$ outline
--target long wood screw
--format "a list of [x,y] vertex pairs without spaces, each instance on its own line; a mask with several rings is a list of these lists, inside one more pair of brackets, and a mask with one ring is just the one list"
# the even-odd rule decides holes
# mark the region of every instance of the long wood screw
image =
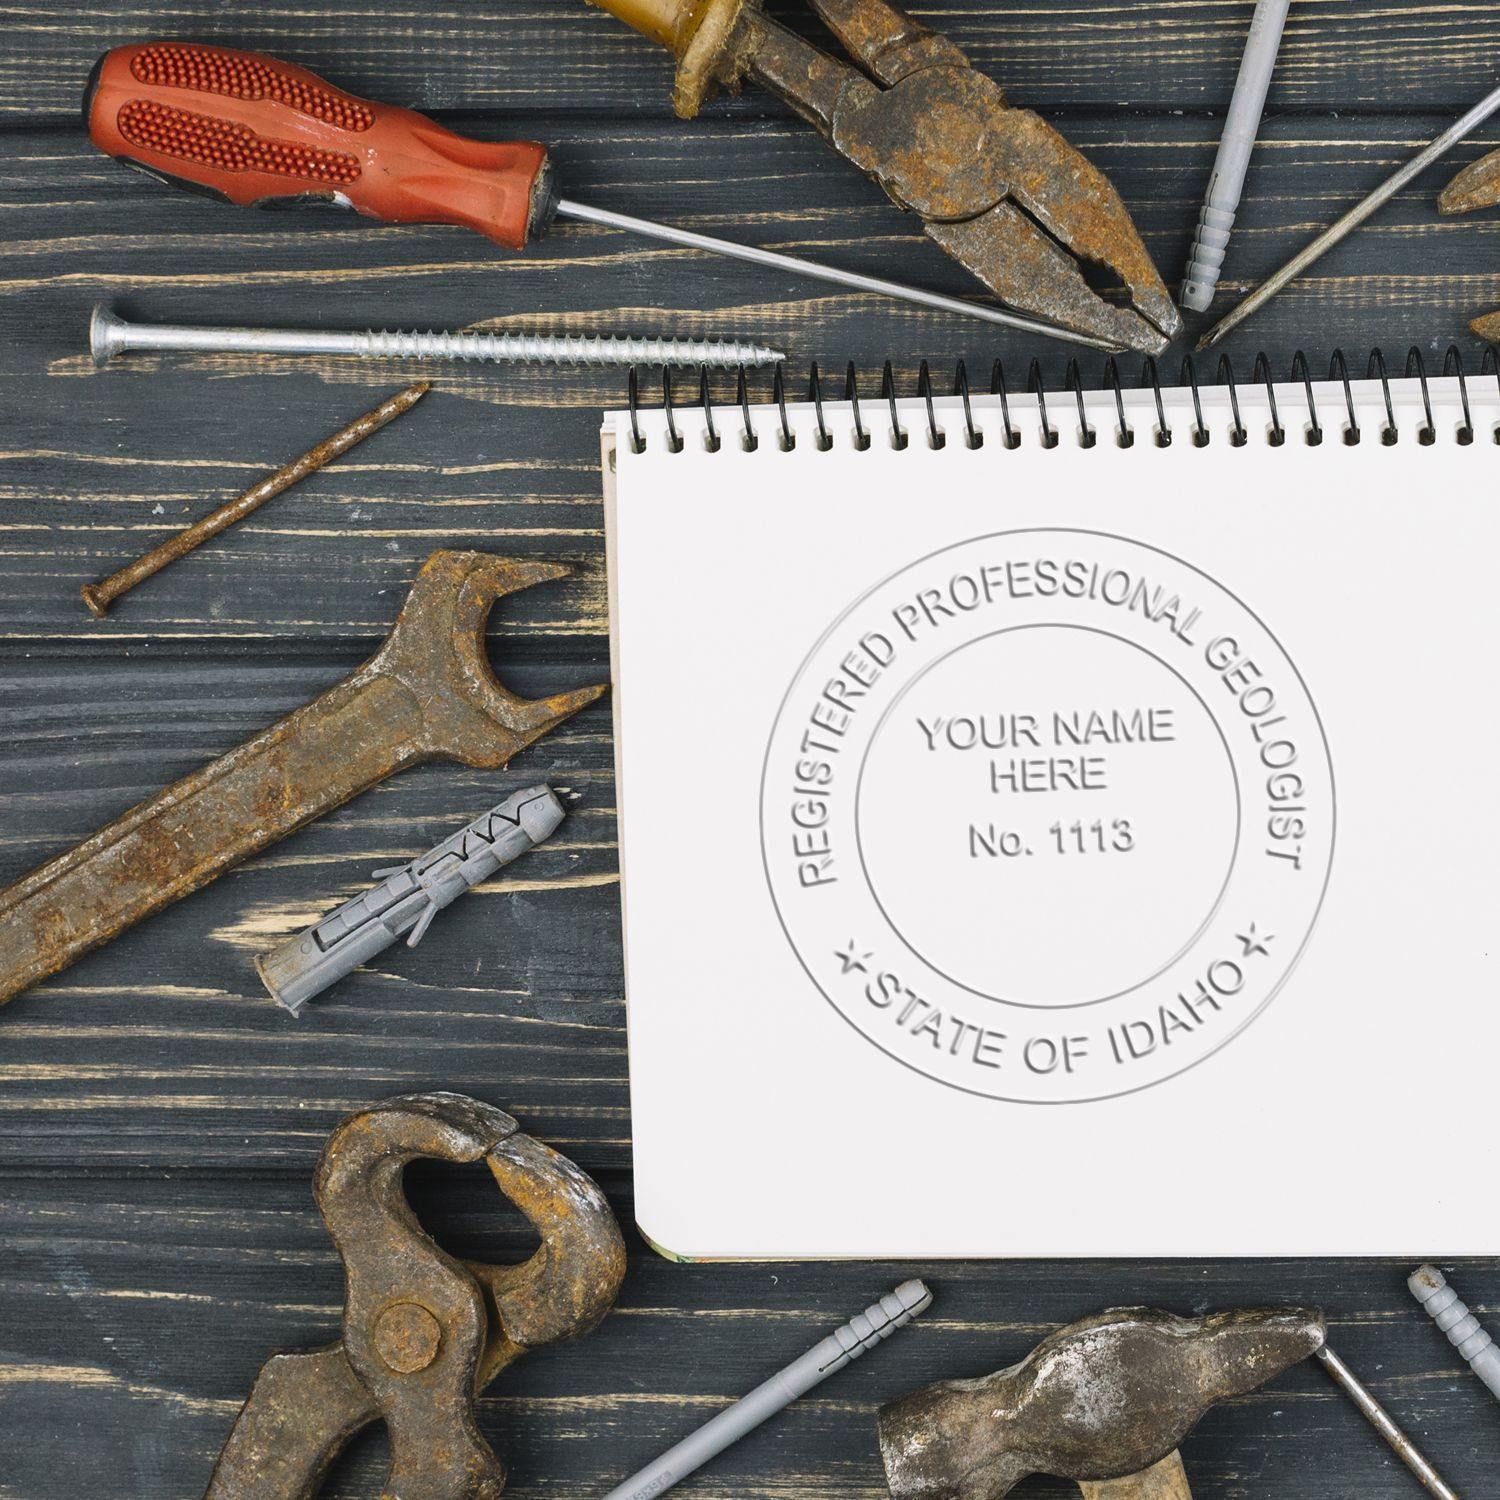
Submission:
[[113,601],[254,512],[264,504],[340,458],[415,406],[431,390],[431,382],[420,382],[394,396],[198,522],[183,529],[135,561],[97,583],[85,585],[81,591],[82,600],[96,618],[104,619]]

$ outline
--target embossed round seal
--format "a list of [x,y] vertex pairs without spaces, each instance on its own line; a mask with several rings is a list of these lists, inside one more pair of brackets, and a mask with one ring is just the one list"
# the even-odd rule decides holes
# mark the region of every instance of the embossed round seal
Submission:
[[1177,557],[1113,534],[1056,529],[996,533],[935,552],[877,584],[842,613],[807,657],[783,701],[765,756],[760,820],[767,878],[786,935],[817,988],[853,1027],[899,1062],[952,1087],[1016,1102],[1071,1103],[1138,1090],[1180,1073],[1230,1041],[1271,1001],[1308,942],[1326,889],[1335,837],[1334,777],[1322,725],[1303,679],[1267,625],[1221,584]]

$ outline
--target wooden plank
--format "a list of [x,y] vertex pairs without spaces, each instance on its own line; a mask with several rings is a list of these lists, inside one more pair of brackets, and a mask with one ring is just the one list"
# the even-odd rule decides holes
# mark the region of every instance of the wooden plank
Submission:
[[[12,136],[0,173],[0,235],[12,249],[0,278],[0,638],[15,649],[115,654],[148,641],[201,651],[211,642],[336,641],[352,654],[380,638],[418,565],[435,547],[461,545],[560,558],[581,566],[578,581],[513,602],[505,615],[555,655],[598,650],[604,615],[595,433],[601,409],[623,404],[623,372],[433,366],[441,392],[368,447],[131,597],[105,625],[86,618],[76,591],[413,377],[411,367],[213,357],[133,361],[97,374],[82,351],[89,305],[110,296],[137,317],[343,327],[379,322],[540,330],[711,333],[767,339],[788,349],[790,390],[801,393],[809,360],[837,377],[852,357],[873,394],[883,358],[894,356],[904,389],[912,390],[918,358],[931,358],[941,381],[961,355],[981,389],[998,354],[1018,385],[1033,355],[1059,388],[1069,347],[602,231],[566,228],[525,257],[506,257],[460,231],[372,227],[328,212],[255,216],[171,193],[96,157],[68,133]],[[582,197],[961,294],[976,287],[877,192],[798,128],[751,124],[715,127],[694,147],[669,128],[639,124],[612,130],[574,121],[556,131],[567,172]],[[1283,375],[1299,345],[1318,367],[1340,345],[1360,364],[1371,341],[1399,360],[1414,342],[1435,365],[1454,338],[1477,369],[1479,346],[1463,330],[1469,315],[1500,302],[1500,213],[1442,221],[1430,201],[1441,175],[1411,191],[1274,302],[1226,346],[1242,379],[1264,346]],[[1258,154],[1219,306],[1264,275],[1439,126],[1429,118],[1278,122]],[[1116,180],[1164,269],[1180,265],[1214,141],[1200,121],[1095,117],[1075,123],[1074,137]],[[1455,165],[1500,141],[1497,128],[1455,157]],[[1163,379],[1177,380],[1177,354],[1163,361]],[[1103,361],[1082,350],[1091,384]],[[715,381],[716,400],[733,396],[728,377]]]
[[[351,90],[435,111],[483,111],[519,132],[522,118],[589,112],[610,120],[668,117],[669,55],[581,0],[512,0],[501,15],[476,0],[395,10],[378,0],[334,0],[314,8],[279,3],[227,8],[213,0],[184,0],[167,10],[130,0],[13,0],[0,19],[0,116],[20,122],[73,121],[93,59],[112,45],[162,36],[217,41],[295,58]],[[948,0],[944,5],[914,4],[913,12],[944,31],[1020,103],[1052,114],[1099,108],[1223,111],[1227,104],[1248,28],[1251,0],[1185,0],[1167,7],[1141,0],[1053,0],[1016,6],[991,0]],[[1300,0],[1289,19],[1271,99],[1272,112],[1363,108],[1458,113],[1493,86],[1492,59],[1500,42],[1500,8],[1492,1]],[[784,112],[769,96],[757,93],[711,106],[717,118]],[[771,9],[813,38],[826,40],[803,4],[782,0]]]
[[[202,36],[294,55],[354,89],[438,111],[473,134],[545,138],[577,198],[963,294],[975,286],[873,188],[763,94],[717,102],[696,126],[669,120],[667,56],[578,1],[398,8],[368,0],[299,7],[12,0],[0,21],[0,714],[0,884],[338,679],[382,637],[417,565],[437,545],[477,546],[574,562],[575,579],[512,601],[500,612],[493,651],[509,683],[537,694],[602,676],[605,620],[595,430],[624,389],[618,373],[445,370],[439,396],[361,453],[134,596],[103,626],[84,617],[75,590],[404,382],[404,369],[152,361],[96,376],[79,355],[88,305],[108,295],[139,316],[356,327],[367,322],[758,335],[788,348],[795,391],[811,359],[836,372],[852,357],[872,380],[888,355],[908,390],[919,360],[967,359],[979,385],[997,353],[1017,384],[1033,356],[1060,385],[1067,349],[577,227],[514,259],[454,231],[382,229],[322,215],[253,217],[167,194],[95,157],[76,129],[77,96],[98,51],[146,35]],[[0,1292],[7,1314],[0,1369],[0,1492],[9,1500],[196,1495],[262,1359],[335,1334],[341,1279],[307,1186],[326,1133],[342,1112],[408,1088],[456,1087],[503,1105],[594,1173],[629,1222],[629,1138],[609,710],[596,707],[496,776],[431,766],[391,781],[0,1011]],[[592,1340],[529,1357],[482,1405],[481,1424],[513,1466],[513,1496],[597,1494],[911,1270],[930,1275],[941,1301],[916,1328],[683,1487],[691,1497],[881,1496],[869,1422],[879,1401],[937,1376],[980,1373],[1019,1357],[1050,1327],[1113,1302],[1178,1308],[1301,1300],[1329,1307],[1339,1347],[1466,1495],[1494,1487],[1493,1406],[1411,1302],[1395,1262],[672,1267],[631,1237],[632,1265],[618,1315]],[[1250,3],[953,0],[923,10],[1022,103],[1044,110],[1113,177],[1171,281],[1179,274],[1248,22]],[[1500,4],[1301,1],[1294,9],[1220,304],[1273,267],[1490,86]],[[1243,379],[1261,345],[1278,355],[1417,343],[1434,360],[1475,310],[1500,304],[1499,214],[1442,223],[1432,208],[1440,167],[1255,320],[1228,349]],[[519,786],[544,776],[585,792],[559,837],[439,922],[416,954],[398,949],[293,1022],[262,994],[252,955]],[[1413,1482],[1320,1372],[1309,1366],[1209,1417],[1185,1447],[1199,1494],[1317,1500],[1403,1500]],[[456,1254],[518,1259],[526,1242],[482,1173],[415,1169],[411,1188],[423,1218]],[[385,1452],[380,1438],[354,1450],[324,1494],[374,1494]],[[1500,1260],[1483,1260],[1454,1278],[1493,1326],[1500,1318]],[[1142,1192],[1191,1194],[1164,1159],[1143,1173]],[[1453,156],[1452,170],[1500,141],[1493,126]],[[1062,1482],[1033,1481],[1038,1500],[1074,1495]]]
[[[1052,1327],[1107,1305],[1138,1300],[1188,1313],[1220,1306],[1301,1300],[1330,1309],[1335,1346],[1370,1382],[1462,1494],[1487,1494],[1492,1400],[1403,1291],[1404,1263],[1364,1262],[1355,1281],[1346,1263],[1042,1264],[670,1266],[647,1253],[632,1233],[633,1259],[616,1313],[588,1340],[533,1353],[500,1380],[480,1406],[482,1429],[512,1466],[511,1495],[597,1495],[909,1273],[927,1276],[939,1298],[925,1318],[686,1483],[682,1496],[769,1499],[810,1494],[877,1500],[884,1492],[872,1434],[879,1403],[935,1378],[984,1373],[1022,1357]],[[0,1366],[0,1432],[45,1431],[52,1441],[11,1445],[5,1477],[8,1495],[126,1494],[143,1499],[198,1494],[258,1366],[273,1349],[309,1347],[336,1337],[342,1287],[338,1263],[311,1202],[306,1179],[333,1111],[310,1108],[302,1173],[244,1182],[147,1176],[126,1181],[37,1178],[10,1184],[0,1205],[1,1283],[10,1325]],[[1214,1410],[1183,1447],[1197,1494],[1407,1500],[1413,1482],[1319,1369],[1306,1363],[1262,1391]],[[411,1194],[424,1222],[454,1254],[505,1263],[529,1253],[524,1234],[479,1169],[415,1169]],[[349,1498],[376,1493],[384,1446],[361,1444],[325,1494]],[[1454,1279],[1491,1316],[1500,1298],[1500,1270],[1488,1262],[1460,1264]],[[616,1172],[602,1179],[618,1213],[629,1222],[628,1181]],[[1067,1486],[1037,1479],[1025,1491],[1039,1500],[1064,1500]]]
[[[442,1086],[489,1096],[501,1079],[508,1104],[566,1150],[586,1139],[622,1166],[628,1140],[612,771],[607,708],[597,706],[533,748],[501,775],[440,766],[412,769],[155,918],[0,1011],[0,1160],[16,1163],[265,1166],[306,1149],[308,1105],[331,1100],[336,1111],[391,1093]],[[3,693],[9,795],[0,798],[4,881],[8,881],[335,680],[342,668],[265,660],[228,665],[133,662],[112,670],[97,735],[68,722],[104,676],[49,662],[25,693]],[[400,945],[295,1020],[269,999],[253,969],[253,958],[369,884],[370,871],[415,856],[510,793],[542,779],[582,794],[559,835],[437,921],[417,952]],[[547,671],[556,685],[590,676]],[[539,688],[535,674],[520,674],[523,689]]]

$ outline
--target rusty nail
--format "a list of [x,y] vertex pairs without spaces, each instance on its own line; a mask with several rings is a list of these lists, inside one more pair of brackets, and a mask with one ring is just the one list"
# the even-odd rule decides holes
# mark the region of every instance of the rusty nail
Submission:
[[98,583],[85,585],[81,591],[82,599],[95,618],[104,618],[113,602],[172,563],[228,529],[271,500],[335,461],[415,406],[432,389],[429,381],[411,386],[369,412],[200,521],[180,531],[143,556]]

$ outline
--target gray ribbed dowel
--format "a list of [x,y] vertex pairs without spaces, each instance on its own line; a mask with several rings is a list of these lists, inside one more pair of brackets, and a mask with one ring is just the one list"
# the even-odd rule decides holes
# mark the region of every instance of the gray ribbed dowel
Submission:
[[609,1493],[605,1500],[650,1500],[666,1491],[761,1424],[915,1318],[930,1305],[933,1296],[923,1282],[912,1279],[820,1342],[817,1346]]
[[1211,305],[1236,214],[1280,45],[1290,0],[1258,0],[1252,18],[1250,30],[1180,293],[1180,301],[1189,311],[1204,312]]
[[667,366],[753,367],[781,363],[786,356],[779,350],[739,341],[662,338],[621,338],[609,336],[543,336],[457,332],[349,331],[287,330],[233,327],[217,328],[129,323],[102,305],[94,309],[90,329],[91,353],[100,368],[117,355],[133,352],[220,353],[292,356],[350,356],[363,359],[474,361],[600,366],[660,365]]
[[549,786],[539,785],[512,796],[416,860],[374,872],[378,885],[345,903],[305,931],[255,959],[255,965],[270,994],[292,1014],[300,1016],[310,1000],[405,937],[410,947],[417,947],[438,914],[508,864],[553,835],[566,816],[565,807]]
[[1448,1284],[1439,1270],[1428,1263],[1409,1276],[1408,1286],[1415,1297],[1489,1390],[1500,1400],[1500,1348]]

